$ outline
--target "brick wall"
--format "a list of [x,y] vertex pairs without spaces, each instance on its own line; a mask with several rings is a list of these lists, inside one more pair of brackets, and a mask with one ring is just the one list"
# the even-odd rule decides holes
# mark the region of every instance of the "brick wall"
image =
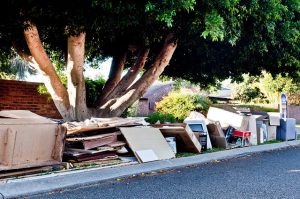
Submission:
[[0,80],[0,110],[29,110],[39,115],[46,117],[59,119],[61,117],[54,104],[52,100],[49,100],[48,96],[40,95],[37,91],[37,87],[41,84],[37,83],[25,82],[21,81],[7,80]]

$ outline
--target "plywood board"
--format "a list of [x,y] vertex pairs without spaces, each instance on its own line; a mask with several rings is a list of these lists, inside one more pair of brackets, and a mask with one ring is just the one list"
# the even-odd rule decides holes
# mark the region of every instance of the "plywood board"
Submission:
[[140,158],[141,162],[146,163],[144,162],[149,162],[158,160],[158,158],[154,151],[150,149],[146,150],[139,150],[135,152],[137,155],[139,160]]
[[130,128],[120,128],[121,133],[123,134],[129,146],[135,154],[137,150],[138,151],[143,150],[147,150],[151,149],[157,155],[158,159],[159,160],[175,158],[175,155],[171,148],[166,141],[159,129],[153,128],[141,128],[134,127]]

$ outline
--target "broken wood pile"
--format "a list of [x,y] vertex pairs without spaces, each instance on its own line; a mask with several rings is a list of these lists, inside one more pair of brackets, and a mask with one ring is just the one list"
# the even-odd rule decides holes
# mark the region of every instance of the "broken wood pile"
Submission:
[[143,118],[92,118],[83,122],[74,122],[66,123],[67,131],[66,146],[63,157],[65,161],[73,162],[92,161],[103,161],[108,160],[113,161],[119,159],[117,152],[123,148],[126,144],[126,143],[119,130],[119,127],[137,126],[140,125],[145,124]]

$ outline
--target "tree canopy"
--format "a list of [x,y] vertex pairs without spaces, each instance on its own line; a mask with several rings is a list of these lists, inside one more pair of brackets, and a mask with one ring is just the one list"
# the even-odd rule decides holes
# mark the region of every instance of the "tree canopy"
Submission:
[[[300,1],[296,0],[212,0],[208,1],[202,0],[137,1],[131,0],[65,0],[61,1],[15,0],[4,0],[1,7],[0,18],[0,32],[1,70],[7,66],[7,59],[15,52],[31,63],[36,62],[36,67],[40,68],[50,79],[49,89],[56,93],[58,99],[65,95],[63,86],[59,83],[52,70],[47,57],[57,66],[68,67],[68,63],[78,63],[82,60],[87,60],[94,64],[109,57],[113,57],[110,78],[102,91],[103,99],[99,99],[99,104],[102,104],[122,89],[124,95],[124,91],[135,91],[135,98],[142,95],[146,89],[163,71],[166,76],[179,77],[204,85],[212,83],[219,79],[232,78],[240,78],[242,73],[258,74],[263,69],[275,74],[281,72],[296,76],[299,74],[299,24]],[[144,78],[137,85],[132,85],[132,77],[136,77],[136,71],[144,70]],[[134,74],[129,74],[124,81],[120,81],[120,72],[125,67],[131,68]],[[77,53],[76,46],[83,45],[82,58]],[[76,83],[71,73],[69,85]],[[118,83],[122,84],[124,88],[115,89]],[[46,51],[40,55],[33,50]],[[140,85],[143,80],[147,85]],[[81,78],[80,71],[77,75]],[[124,84],[125,80],[129,83]]]

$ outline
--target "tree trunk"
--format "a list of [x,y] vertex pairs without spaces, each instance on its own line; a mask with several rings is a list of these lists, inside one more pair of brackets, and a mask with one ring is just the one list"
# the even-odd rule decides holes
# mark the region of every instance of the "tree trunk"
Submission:
[[165,42],[161,50],[150,67],[143,75],[140,79],[135,82],[134,81],[140,71],[144,66],[150,49],[145,49],[141,51],[139,56],[135,63],[121,81],[120,81],[126,58],[127,52],[114,59],[113,68],[111,69],[110,78],[105,86],[102,98],[102,105],[96,109],[88,109],[86,105],[86,91],[83,73],[85,36],[85,32],[75,36],[69,36],[68,41],[67,76],[68,80],[68,91],[63,85],[43,47],[38,32],[37,28],[34,24],[28,23],[29,26],[24,30],[24,35],[31,54],[24,58],[30,62],[32,66],[36,67],[44,76],[44,83],[56,106],[65,121],[70,121],[77,120],[81,121],[91,117],[91,116],[102,117],[120,116],[126,108],[140,98],[159,76],[168,64],[177,46],[176,41],[171,34],[166,37]]
[[106,102],[108,98],[107,98],[108,96],[113,90],[119,82],[121,78],[121,77],[124,67],[126,61],[127,51],[124,52],[124,53],[113,58],[113,59],[109,75],[109,77],[102,91],[100,98],[97,103],[97,104],[101,105]]
[[134,83],[131,87],[127,89],[125,94],[120,97],[118,97],[111,99],[99,109],[98,116],[102,117],[106,117],[117,116],[121,115],[126,108],[140,98],[154,82],[159,76],[163,71],[168,64],[177,46],[177,42],[173,35],[169,34],[166,38],[163,47],[151,66],[143,75],[139,80]]
[[76,36],[68,36],[68,50],[67,71],[68,87],[68,91],[70,102],[72,113],[77,121],[81,121],[85,119],[90,117],[90,113],[86,105],[86,90],[84,77],[83,72],[84,58],[85,48],[84,50],[85,43],[85,39],[86,33],[81,33]]
[[54,67],[46,53],[42,45],[42,43],[39,37],[38,31],[36,26],[29,22],[25,25],[29,25],[24,31],[24,35],[29,49],[32,56],[36,62],[38,66],[38,70],[44,75],[44,83],[54,102],[57,108],[64,119],[69,120],[74,120],[73,115],[71,114],[68,94],[66,89],[63,85],[61,81],[56,72]]

